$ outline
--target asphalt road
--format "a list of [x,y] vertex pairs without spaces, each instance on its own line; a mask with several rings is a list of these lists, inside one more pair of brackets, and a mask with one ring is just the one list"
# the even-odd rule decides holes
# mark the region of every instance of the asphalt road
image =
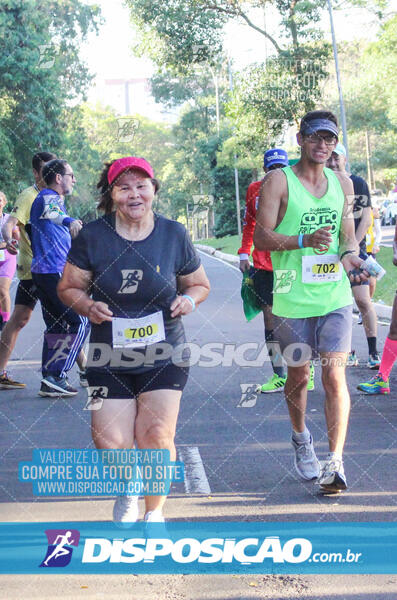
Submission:
[[[395,521],[397,514],[396,438],[397,404],[393,393],[387,397],[365,397],[356,390],[356,384],[373,375],[365,366],[367,351],[363,328],[354,323],[354,345],[362,365],[347,372],[352,406],[349,433],[345,451],[345,466],[349,487],[347,492],[336,497],[320,495],[314,483],[300,482],[295,473],[290,443],[290,426],[282,393],[244,396],[245,387],[264,381],[272,372],[267,361],[262,368],[253,362],[263,342],[263,323],[260,315],[248,325],[243,317],[240,296],[241,275],[236,269],[206,255],[201,256],[212,285],[210,297],[195,313],[185,319],[188,339],[196,344],[203,356],[203,345],[217,343],[218,366],[194,365],[183,398],[176,439],[179,457],[187,462],[187,484],[175,484],[164,512],[168,520],[303,521],[339,522],[360,521]],[[33,447],[91,447],[88,411],[84,411],[86,391],[67,401],[38,398],[42,326],[40,311],[36,309],[32,320],[19,339],[12,363],[12,376],[28,383],[25,391],[0,391],[1,444],[0,481],[0,521],[90,521],[111,519],[112,500],[39,500],[32,495],[30,485],[17,481],[17,465],[20,460],[30,460]],[[196,599],[301,598],[305,600],[336,598],[340,600],[385,600],[397,598],[397,576],[233,576],[123,576],[34,575],[28,576],[3,576],[0,599],[27,597],[44,599],[65,598]],[[320,371],[316,369],[316,391],[309,393],[308,420],[320,461],[327,453]],[[381,349],[388,330],[387,326],[379,325],[379,349]],[[245,353],[246,366],[238,358],[243,344],[253,344]],[[397,390],[397,381],[392,376],[391,387]]]
[[384,226],[380,229],[382,229],[382,237],[381,246],[392,247],[393,245],[394,234],[395,230],[395,226]]

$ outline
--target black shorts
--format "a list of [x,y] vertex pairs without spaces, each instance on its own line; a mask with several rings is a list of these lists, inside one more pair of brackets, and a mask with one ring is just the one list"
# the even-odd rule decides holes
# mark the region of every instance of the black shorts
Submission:
[[252,278],[255,292],[261,305],[273,306],[273,271],[269,271],[262,269],[255,269]]
[[179,366],[171,363],[162,367],[135,374],[131,371],[127,372],[114,371],[105,367],[101,369],[87,368],[87,379],[90,388],[103,388],[101,391],[103,398],[111,398],[118,399],[135,397],[144,392],[164,389],[169,390],[183,391],[188,379],[189,368]]
[[18,286],[16,293],[15,300],[15,305],[21,305],[29,307],[32,311],[37,303],[38,297],[37,292],[37,288],[32,279],[25,280],[20,280]]

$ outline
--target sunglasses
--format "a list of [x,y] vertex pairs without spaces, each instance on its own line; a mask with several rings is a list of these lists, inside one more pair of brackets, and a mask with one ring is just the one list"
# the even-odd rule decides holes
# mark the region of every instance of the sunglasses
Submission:
[[306,140],[310,143],[317,144],[319,144],[323,142],[328,146],[335,146],[337,143],[337,138],[333,135],[328,135],[322,136],[315,133],[307,135],[304,136]]

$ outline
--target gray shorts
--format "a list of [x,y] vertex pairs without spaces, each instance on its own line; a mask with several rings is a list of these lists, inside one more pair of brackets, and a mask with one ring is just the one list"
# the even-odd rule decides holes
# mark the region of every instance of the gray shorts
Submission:
[[288,366],[299,366],[316,357],[321,353],[339,352],[348,353],[351,349],[352,325],[352,304],[338,309],[320,317],[298,318],[289,318],[274,316],[274,338],[279,342],[282,355]]

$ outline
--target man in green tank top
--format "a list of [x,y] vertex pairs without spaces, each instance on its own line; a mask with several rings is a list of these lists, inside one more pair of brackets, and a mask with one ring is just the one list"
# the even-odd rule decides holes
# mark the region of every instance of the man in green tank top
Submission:
[[[327,492],[339,492],[347,487],[342,458],[350,409],[350,399],[345,376],[347,354],[350,350],[352,323],[352,299],[349,280],[357,282],[367,279],[368,274],[359,268],[363,261],[359,258],[352,211],[354,196],[352,181],[346,176],[324,167],[338,141],[337,117],[328,111],[311,111],[302,118],[297,139],[302,156],[296,165],[273,171],[266,175],[261,188],[254,242],[258,250],[270,250],[274,270],[273,311],[277,336],[288,370],[285,393],[292,426],[292,444],[295,451],[295,469],[304,480],[317,479],[321,490]],[[314,450],[312,437],[305,423],[309,363],[313,352],[320,357],[323,384],[326,396],[325,408],[329,445],[329,453],[322,470]]]

